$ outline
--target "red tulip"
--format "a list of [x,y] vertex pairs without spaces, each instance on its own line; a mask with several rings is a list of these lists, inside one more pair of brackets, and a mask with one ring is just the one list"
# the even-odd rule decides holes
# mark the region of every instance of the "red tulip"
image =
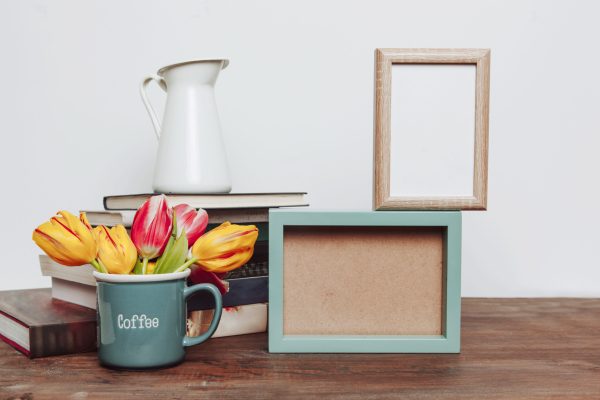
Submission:
[[193,284],[204,283],[210,283],[216,286],[219,290],[222,295],[225,295],[229,290],[229,283],[220,279],[226,274],[216,274],[212,272],[208,272],[197,266],[191,268],[189,279]]
[[173,221],[172,210],[167,203],[166,196],[162,195],[153,196],[142,205],[137,211],[134,217],[131,229],[131,238],[137,249],[139,254],[146,261],[157,257],[162,254],[169,240],[171,234]]
[[189,247],[191,247],[196,241],[205,231],[208,224],[208,215],[206,211],[202,209],[197,210],[186,204],[179,204],[173,208],[176,216],[177,224],[177,238],[181,235],[182,230],[185,230]]

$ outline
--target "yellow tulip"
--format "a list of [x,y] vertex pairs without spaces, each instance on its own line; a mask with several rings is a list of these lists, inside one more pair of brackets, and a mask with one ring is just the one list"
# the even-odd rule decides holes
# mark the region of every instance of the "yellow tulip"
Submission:
[[[150,261],[149,263],[148,261],[146,273],[149,274],[153,274],[156,267],[156,262]],[[136,272],[135,267],[134,268],[129,274],[132,275],[137,275],[141,274],[141,269],[140,272]]]
[[53,260],[63,265],[70,266],[77,266],[91,263],[95,260],[97,253],[97,246],[94,236],[88,227],[87,220],[83,212],[79,219],[74,215],[66,211],[60,211],[58,214],[36,228],[32,234],[32,238],[37,245]]
[[93,229],[89,222],[87,218],[87,216],[85,212],[80,212],[80,217],[79,215],[80,221],[89,229],[87,230],[91,230]]
[[258,236],[258,229],[253,225],[244,226],[232,224],[229,221],[224,223],[208,232],[199,238],[191,248],[192,256],[196,259],[196,263],[203,269],[209,272],[217,273],[221,273],[230,271],[240,267],[249,261],[253,254],[254,246]]
[[156,266],[156,262],[148,262],[147,267],[147,274],[153,274]]
[[104,266],[109,273],[116,274],[129,274],[133,269],[137,261],[137,250],[123,225],[118,225],[110,229],[104,226],[94,227],[94,231],[98,245],[98,257],[100,264]]

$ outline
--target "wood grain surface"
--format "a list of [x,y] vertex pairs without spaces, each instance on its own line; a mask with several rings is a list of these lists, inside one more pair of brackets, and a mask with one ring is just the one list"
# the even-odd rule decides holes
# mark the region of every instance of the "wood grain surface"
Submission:
[[168,399],[191,398],[222,399],[306,399],[315,398],[368,399],[600,399],[600,299],[463,299],[462,353],[455,355],[400,355],[396,354],[358,355],[268,354],[266,333],[214,339],[188,351],[187,362],[171,369],[146,372],[114,371],[98,367],[96,353],[29,360],[4,343],[0,343],[0,399]]
[[[375,50],[374,134],[374,174],[373,209],[378,210],[485,210],[487,206],[488,153],[490,64],[491,53],[489,49],[398,49],[387,48]],[[390,149],[391,145],[392,85],[392,65],[401,63],[416,64],[476,64],[476,72],[474,155],[473,178],[473,196],[433,196],[419,197],[391,195],[390,172],[391,159]]]

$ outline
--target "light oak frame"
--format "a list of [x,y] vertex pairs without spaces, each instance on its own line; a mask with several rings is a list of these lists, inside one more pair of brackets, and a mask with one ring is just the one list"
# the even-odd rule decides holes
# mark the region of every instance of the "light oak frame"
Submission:
[[[488,140],[490,49],[387,49],[376,49],[375,54],[376,69],[375,76],[374,158],[374,210],[485,210],[487,205]],[[469,196],[435,197],[418,197],[390,196],[390,174],[391,112],[392,64],[476,64],[476,81],[473,195]]]

